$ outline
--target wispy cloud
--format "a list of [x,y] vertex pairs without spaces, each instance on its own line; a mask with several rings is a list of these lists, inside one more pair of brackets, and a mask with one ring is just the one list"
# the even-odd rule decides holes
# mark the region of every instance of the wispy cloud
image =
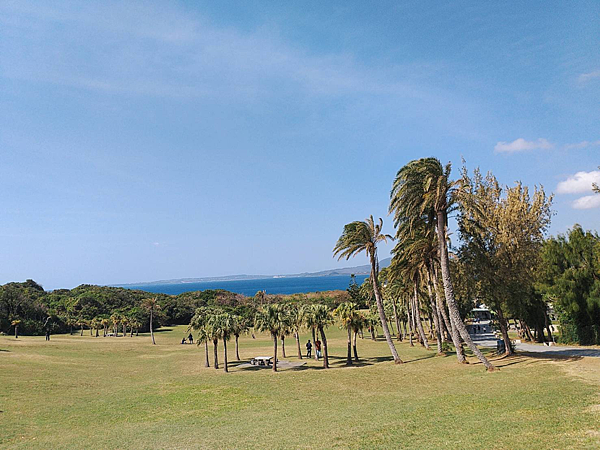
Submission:
[[564,145],[564,149],[570,150],[571,149],[581,149],[591,147],[600,146],[600,140],[596,140],[598,141],[584,141],[577,143],[566,144]]
[[596,70],[588,73],[584,73],[579,75],[577,79],[577,80],[580,84],[584,84],[591,80],[596,78],[600,78],[600,70]]
[[591,192],[594,183],[600,183],[600,169],[595,171],[586,172],[584,171],[578,172],[574,175],[567,178],[567,180],[559,182],[557,186],[557,193],[562,194],[573,194],[578,193]]
[[550,149],[554,147],[554,145],[544,138],[540,138],[534,141],[528,141],[522,138],[519,138],[511,142],[498,142],[494,148],[496,153],[513,153],[525,151],[529,150],[542,149]]
[[600,195],[596,194],[596,195],[585,196],[580,198],[576,200],[572,203],[573,208],[578,209],[591,209],[600,207]]

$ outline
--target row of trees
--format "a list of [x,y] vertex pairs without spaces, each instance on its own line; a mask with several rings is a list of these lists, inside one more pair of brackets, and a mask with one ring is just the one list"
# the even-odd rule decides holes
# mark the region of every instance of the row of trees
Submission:
[[[471,175],[464,167],[458,179],[451,179],[451,165],[443,166],[435,157],[412,161],[398,171],[391,188],[389,212],[393,216],[395,231],[393,236],[382,233],[383,221],[371,218],[347,224],[334,249],[334,255],[346,259],[364,251],[371,264],[370,288],[379,314],[380,322],[394,362],[401,363],[388,326],[385,302],[391,302],[399,340],[401,323],[408,328],[403,334],[429,348],[429,343],[422,324],[423,315],[430,321],[429,339],[435,339],[439,355],[448,341],[453,343],[458,360],[466,363],[463,344],[490,370],[495,369],[472,340],[463,320],[477,302],[486,304],[493,310],[508,354],[512,352],[508,331],[511,318],[530,336],[542,340],[553,338],[547,303],[552,302],[560,314],[564,340],[584,343],[597,342],[600,338],[600,249],[597,235],[575,227],[567,237],[544,239],[552,217],[552,198],[540,186],[531,191],[520,183],[503,187],[491,173],[484,175],[477,170]],[[376,246],[390,240],[396,240],[391,266],[380,273]],[[459,240],[450,248],[448,222],[450,212],[455,217]]]
[[[352,302],[341,303],[333,310],[326,304],[291,302],[288,297],[288,302],[267,304],[257,310],[254,317],[248,318],[229,313],[221,308],[199,308],[190,323],[190,330],[196,333],[197,344],[205,347],[205,366],[210,368],[209,353],[209,343],[213,344],[213,368],[219,369],[218,348],[219,341],[223,342],[223,371],[228,372],[227,343],[234,336],[236,361],[240,361],[238,338],[252,328],[257,331],[269,333],[273,341],[273,371],[277,371],[278,342],[281,342],[281,357],[286,358],[285,339],[289,336],[294,336],[298,358],[303,359],[299,333],[304,329],[311,330],[313,343],[319,338],[322,343],[324,368],[329,368],[329,358],[326,329],[334,323],[335,317],[347,332],[348,339],[347,348],[347,365],[352,365],[354,361],[358,361],[357,338],[364,328],[370,328],[373,340],[376,321],[359,310],[359,306]],[[315,351],[314,358],[318,359]]]

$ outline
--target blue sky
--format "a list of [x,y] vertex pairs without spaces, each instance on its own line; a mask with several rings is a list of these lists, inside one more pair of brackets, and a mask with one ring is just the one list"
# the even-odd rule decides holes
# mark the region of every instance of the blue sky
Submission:
[[540,184],[556,195],[552,234],[565,231],[576,222],[587,228],[599,228],[600,201],[591,195],[591,182],[600,180],[600,5],[597,1],[558,2],[168,2],[34,2],[2,0],[0,10],[0,283],[33,278],[48,288],[246,273],[293,273],[366,263],[366,257],[337,264],[330,252],[345,223],[372,215],[383,217],[392,233],[387,210],[391,182],[398,169],[411,159],[430,155],[453,163],[457,174],[463,157],[469,166],[491,171],[504,183]]

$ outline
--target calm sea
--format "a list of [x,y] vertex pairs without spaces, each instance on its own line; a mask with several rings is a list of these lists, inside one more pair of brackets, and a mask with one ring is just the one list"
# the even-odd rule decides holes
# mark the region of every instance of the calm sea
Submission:
[[[274,278],[251,280],[221,281],[155,285],[141,285],[137,286],[129,285],[125,288],[132,289],[138,289],[154,293],[161,293],[175,295],[185,292],[212,289],[222,289],[248,296],[252,296],[261,290],[265,290],[267,294],[288,294],[335,290],[344,290],[348,288],[351,278],[349,275],[347,276],[304,277]],[[367,275],[356,275],[356,282],[360,285],[367,277]]]

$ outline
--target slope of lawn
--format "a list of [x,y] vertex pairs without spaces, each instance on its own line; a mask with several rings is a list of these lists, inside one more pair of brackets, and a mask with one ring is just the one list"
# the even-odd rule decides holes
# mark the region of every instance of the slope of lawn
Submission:
[[[576,448],[600,446],[598,380],[579,376],[578,365],[584,363],[581,373],[598,373],[600,363],[589,359],[552,361],[522,356],[496,361],[502,371],[487,374],[479,363],[460,367],[453,356],[439,357],[419,347],[410,348],[406,342],[397,346],[406,364],[395,366],[389,361],[386,341],[359,340],[359,356],[365,359],[360,367],[345,368],[345,332],[332,327],[329,331],[332,369],[324,370],[312,359],[305,368],[272,373],[269,369],[239,369],[232,366],[229,374],[203,367],[203,349],[194,345],[179,345],[185,326],[158,331],[156,347],[149,344],[149,336],[100,338],[60,335],[45,343],[44,337],[0,337],[0,448],[239,448],[243,447],[298,448]],[[259,334],[255,340],[248,336],[241,337],[241,358],[272,353],[269,337]],[[290,338],[287,343],[288,360],[296,361],[294,341]],[[233,342],[229,346],[230,361],[234,359]],[[222,346],[218,351],[222,363]]]

